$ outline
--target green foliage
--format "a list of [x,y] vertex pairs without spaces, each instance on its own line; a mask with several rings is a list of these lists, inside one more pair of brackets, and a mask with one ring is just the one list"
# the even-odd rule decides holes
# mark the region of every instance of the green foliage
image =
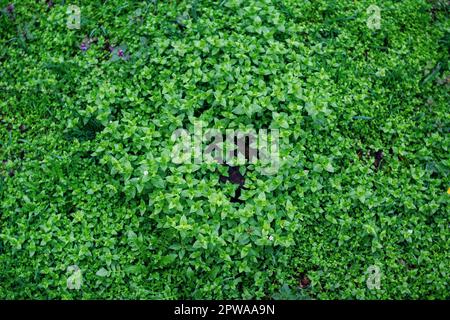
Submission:
[[281,291],[273,295],[273,299],[278,300],[310,300],[310,299],[307,294],[302,291],[302,289],[293,290],[287,285],[283,285],[280,290]]
[[[0,297],[8,299],[201,299],[271,298],[280,299],[449,299],[450,258],[449,195],[450,144],[449,83],[449,9],[439,1],[412,0],[376,2],[381,9],[381,29],[372,31],[366,26],[368,1],[225,0],[221,1],[74,1],[81,9],[81,29],[68,29],[66,1],[57,1],[50,7],[43,1],[16,1],[13,15],[4,9],[0,16],[0,200]],[[245,182],[238,201],[233,201],[237,185],[219,182],[227,168],[219,164],[173,164],[171,134],[180,127],[192,133],[196,119],[215,129],[280,129],[280,167],[274,176],[262,175],[258,163],[240,167]],[[380,290],[368,289],[366,269],[378,264],[382,272]],[[312,281],[307,289],[298,287],[303,274]],[[80,282],[78,291],[66,285],[70,276]]]

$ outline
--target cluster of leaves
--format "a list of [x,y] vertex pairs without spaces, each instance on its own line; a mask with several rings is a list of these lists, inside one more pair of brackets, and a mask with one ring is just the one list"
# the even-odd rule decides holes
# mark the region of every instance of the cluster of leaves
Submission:
[[[81,10],[81,29],[67,29],[67,2],[24,0],[10,6],[2,0],[0,22],[0,293],[0,298],[127,298],[163,299],[186,298],[294,298],[336,299],[449,298],[450,259],[449,188],[449,29],[448,8],[439,1],[411,0],[380,0],[381,28],[373,31],[366,26],[368,1],[225,0],[219,1],[75,1]],[[171,158],[171,134],[180,127],[192,131],[197,119],[215,129],[279,129],[281,165],[275,176],[262,175],[257,163],[231,169],[219,164],[174,164]],[[381,289],[368,289],[366,269],[373,264],[381,267]],[[76,288],[67,285],[68,270],[76,270],[82,281]],[[240,178],[234,184],[230,172]]]

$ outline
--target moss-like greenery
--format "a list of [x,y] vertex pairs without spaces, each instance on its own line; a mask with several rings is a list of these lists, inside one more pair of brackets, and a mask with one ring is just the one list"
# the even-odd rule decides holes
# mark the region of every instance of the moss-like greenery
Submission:
[[[13,299],[183,299],[285,298],[348,299],[450,299],[449,157],[450,149],[449,76],[450,27],[447,1],[404,0],[352,1],[313,0],[129,1],[47,1],[21,0],[11,4],[2,0],[0,20],[0,261],[0,298]],[[172,134],[178,127],[193,132],[196,120],[214,129],[280,129],[280,167],[274,175],[262,175],[257,163],[232,169],[220,164],[176,164],[171,160]],[[81,8],[81,28],[68,28],[68,4]],[[379,289],[368,286],[370,266],[377,266],[381,272]],[[381,12],[380,28],[370,28],[370,5],[377,5]],[[82,282],[76,289],[68,283],[75,269]],[[239,183],[233,183],[230,173],[239,177]]]

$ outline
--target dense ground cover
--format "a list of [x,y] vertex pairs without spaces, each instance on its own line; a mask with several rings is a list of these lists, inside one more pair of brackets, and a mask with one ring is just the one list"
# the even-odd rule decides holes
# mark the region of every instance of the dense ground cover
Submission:
[[[0,25],[0,297],[11,299],[135,298],[156,299],[191,298],[284,298],[347,299],[450,298],[449,151],[449,10],[447,1],[318,1],[277,0],[167,1],[16,1],[13,6],[2,0]],[[171,134],[178,128],[192,130],[195,119],[217,129],[279,128],[281,165],[275,175],[262,175],[257,165],[240,166],[238,174],[245,188],[226,179],[228,167],[218,164],[177,164],[171,161]],[[78,5],[81,10],[81,29],[68,29],[68,4]],[[380,28],[369,28],[367,22],[374,13],[366,8],[375,3],[381,10]],[[376,266],[381,272],[379,289],[368,286],[370,266]],[[74,286],[68,282],[76,276],[83,281]],[[239,201],[233,198],[240,189]]]

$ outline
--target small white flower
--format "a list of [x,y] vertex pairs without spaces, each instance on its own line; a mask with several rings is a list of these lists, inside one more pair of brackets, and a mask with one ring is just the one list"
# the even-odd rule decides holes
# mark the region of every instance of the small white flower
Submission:
[[143,172],[144,176],[147,176],[148,175],[148,171],[147,170]]
[[273,241],[274,239],[275,238],[271,235],[269,238],[270,241]]

